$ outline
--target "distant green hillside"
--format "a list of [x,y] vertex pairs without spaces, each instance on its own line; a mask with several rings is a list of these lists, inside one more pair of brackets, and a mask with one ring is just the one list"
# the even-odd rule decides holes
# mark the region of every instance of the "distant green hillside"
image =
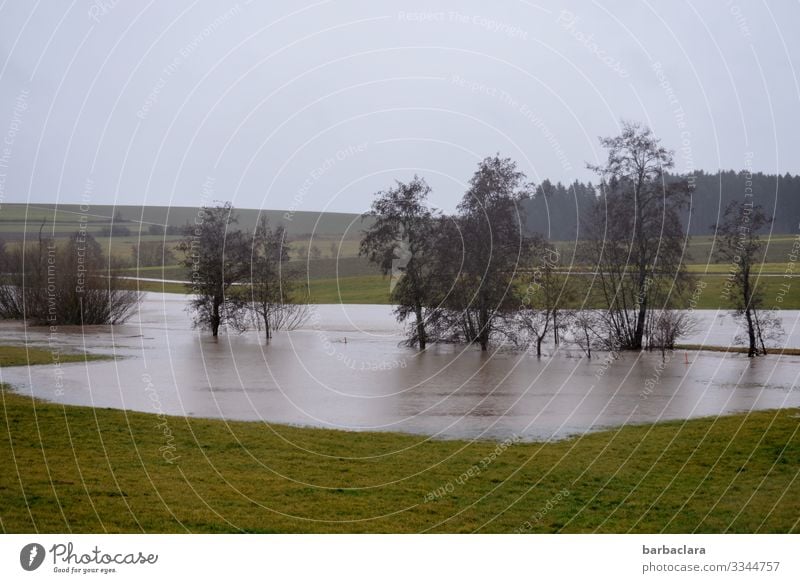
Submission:
[[[0,236],[7,240],[21,239],[26,231],[30,234],[38,231],[39,226],[44,222],[46,231],[65,235],[75,231],[83,222],[90,232],[99,232],[111,226],[113,218],[114,227],[123,227],[135,233],[141,231],[148,234],[150,227],[167,226],[180,227],[188,223],[193,223],[199,210],[195,207],[137,206],[92,205],[83,209],[77,204],[54,205],[36,204],[3,204],[0,208]],[[266,215],[272,224],[284,224],[289,234],[295,236],[313,233],[320,236],[341,236],[346,233],[347,238],[358,238],[363,227],[359,214],[343,213],[246,209],[237,209],[240,226],[246,230],[253,229],[260,216]]]

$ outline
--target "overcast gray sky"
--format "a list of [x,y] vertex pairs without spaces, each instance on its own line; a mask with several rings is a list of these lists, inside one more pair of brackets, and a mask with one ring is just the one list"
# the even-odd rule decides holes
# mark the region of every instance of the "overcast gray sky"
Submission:
[[197,206],[206,198],[231,200],[239,207],[362,212],[368,207],[374,191],[419,172],[434,187],[433,204],[452,211],[479,159],[497,152],[515,159],[532,181],[590,179],[585,164],[602,157],[596,137],[616,133],[620,118],[644,121],[675,151],[678,170],[752,167],[767,172],[800,173],[799,2],[593,2],[537,3],[518,0],[491,2],[418,1],[408,2],[304,1],[236,2],[30,1],[10,0],[0,4],[0,194],[3,202],[76,202]]

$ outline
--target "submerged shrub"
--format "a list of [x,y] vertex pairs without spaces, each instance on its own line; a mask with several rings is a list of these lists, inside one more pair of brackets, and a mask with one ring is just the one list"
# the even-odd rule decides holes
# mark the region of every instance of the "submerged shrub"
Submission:
[[114,264],[105,258],[99,245],[91,234],[81,231],[72,235],[65,244],[58,246],[54,239],[40,235],[36,242],[4,252],[3,263],[4,278],[0,290],[0,317],[7,319],[20,319],[35,325],[81,325],[120,324],[129,318],[141,299],[139,292],[121,288],[121,281],[113,271]]

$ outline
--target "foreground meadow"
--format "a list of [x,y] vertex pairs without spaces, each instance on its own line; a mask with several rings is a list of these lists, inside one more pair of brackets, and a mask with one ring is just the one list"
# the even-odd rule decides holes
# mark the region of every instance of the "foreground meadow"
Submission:
[[0,527],[3,532],[286,532],[648,532],[797,532],[800,528],[800,411],[791,409],[620,428],[553,443],[437,441],[414,435],[349,432],[179,417],[50,404],[16,394],[4,387],[0,393],[3,438],[0,442]]

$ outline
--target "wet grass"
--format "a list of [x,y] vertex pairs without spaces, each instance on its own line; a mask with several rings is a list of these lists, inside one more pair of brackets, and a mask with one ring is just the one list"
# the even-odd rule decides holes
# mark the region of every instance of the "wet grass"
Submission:
[[[676,344],[674,349],[679,350],[706,351],[744,354],[748,354],[748,348],[743,346],[723,346],[696,344]],[[769,353],[776,355],[800,356],[800,349],[796,348],[776,348],[768,349]]]
[[[0,443],[0,527],[6,532],[515,532],[797,532],[800,513],[800,412],[794,410],[765,411],[743,415],[628,427],[553,443],[513,444],[504,449],[493,442],[434,441],[402,434],[347,432],[213,420],[157,417],[149,414],[56,405],[1,390],[2,436]],[[161,456],[165,450],[178,458],[171,464]]]
[[111,357],[102,355],[54,352],[46,349],[30,347],[5,345],[0,345],[0,368],[4,367],[32,365],[76,362],[80,362],[111,359]]

